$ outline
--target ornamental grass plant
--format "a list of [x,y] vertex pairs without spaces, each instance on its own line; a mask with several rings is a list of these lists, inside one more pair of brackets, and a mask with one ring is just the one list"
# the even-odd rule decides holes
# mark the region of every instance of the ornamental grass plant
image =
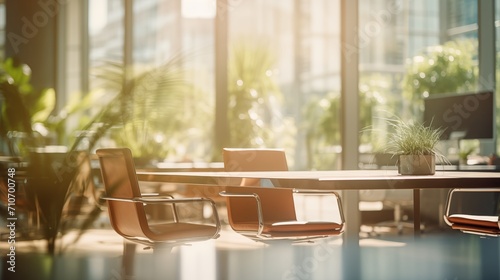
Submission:
[[[436,147],[440,140],[444,130],[440,128],[433,128],[431,124],[427,125],[419,122],[411,121],[404,121],[397,117],[387,119],[391,131],[386,146],[386,152],[398,156],[398,169],[401,174],[421,174],[423,175],[434,174],[435,170],[435,162],[450,163],[447,159]],[[418,160],[417,157],[425,157]]]
[[393,132],[390,134],[389,141],[387,145],[387,151],[393,154],[400,155],[435,155],[440,156],[441,154],[436,149],[436,147],[444,130],[440,129],[436,129],[418,122],[406,122],[399,118],[393,118],[387,120]]

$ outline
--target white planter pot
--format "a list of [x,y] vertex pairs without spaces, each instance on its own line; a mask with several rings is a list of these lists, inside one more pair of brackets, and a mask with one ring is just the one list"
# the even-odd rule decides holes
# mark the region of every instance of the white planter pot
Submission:
[[402,175],[431,175],[435,174],[435,155],[399,155],[398,172]]

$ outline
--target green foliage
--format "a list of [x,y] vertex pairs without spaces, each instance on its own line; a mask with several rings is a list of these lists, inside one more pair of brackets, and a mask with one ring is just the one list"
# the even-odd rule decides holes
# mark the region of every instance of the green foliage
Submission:
[[339,93],[330,93],[326,96],[321,98],[315,98],[306,104],[304,111],[304,116],[305,122],[303,125],[306,129],[307,167],[314,169],[324,169],[331,168],[335,161],[334,157],[329,156],[326,158],[322,157],[327,149],[333,145],[340,144],[340,98]]
[[275,58],[269,50],[268,46],[260,45],[239,43],[234,45],[231,51],[229,60],[228,95],[229,95],[228,114],[230,137],[229,145],[237,147],[260,147],[274,143],[274,137],[272,125],[273,119],[280,116],[276,108],[281,103],[282,95],[276,82],[273,77],[274,73],[272,69],[275,63]]
[[465,147],[461,149],[458,154],[460,160],[467,160],[468,156],[472,154],[476,149],[476,147]]
[[477,48],[471,40],[464,40],[462,41],[451,41],[439,46],[430,47],[423,53],[414,57],[407,65],[407,70],[404,78],[403,85],[404,96],[414,104],[413,115],[421,111],[423,104],[422,99],[430,95],[434,94],[474,90],[476,85],[477,73],[478,70],[472,54]]
[[[316,122],[318,122],[318,126],[317,133],[310,134],[311,137],[315,137],[320,136],[315,134],[323,135],[324,139],[328,144],[332,145],[336,144],[340,144],[340,96],[337,94],[329,94],[328,96],[320,100],[316,106],[308,108],[308,112],[316,111],[315,114],[319,114],[316,119]],[[306,114],[310,117],[314,116],[310,113]],[[314,130],[309,131],[313,132]]]
[[[61,145],[69,145],[75,136],[75,132],[82,130],[84,126],[92,121],[92,117],[96,115],[110,100],[103,91],[96,91],[84,94],[80,93],[74,93],[67,104],[55,114],[54,109],[56,105],[56,94],[53,88],[47,88],[36,92],[30,83],[31,71],[27,64],[15,64],[13,60],[9,58],[1,64],[0,85],[0,92],[4,99],[2,103],[2,117],[0,123],[1,135],[5,136],[9,132],[22,132],[28,134],[22,142],[17,144],[27,147],[44,146],[49,142]],[[26,155],[21,150],[19,155]]]
[[24,64],[16,63],[12,58],[8,58],[0,64],[0,133],[1,142],[5,141],[6,145],[7,153],[15,156],[26,157],[30,148],[44,146],[44,139],[34,130],[35,124],[47,120],[55,106],[55,92],[52,88],[36,91],[30,83],[31,74],[31,70],[28,65]]
[[444,130],[439,129],[435,129],[418,122],[406,122],[399,118],[395,117],[394,118],[385,120],[388,122],[391,131],[389,137],[388,143],[386,147],[386,151],[393,154],[402,155],[435,155],[440,154],[435,148]]
[[108,116],[117,111],[123,114],[113,116],[121,118],[110,132],[112,138],[118,146],[125,146],[130,148],[135,157],[140,157],[154,159],[163,159],[170,153],[174,153],[176,148],[184,146],[187,150],[189,145],[193,145],[193,140],[202,143],[207,142],[207,134],[211,126],[210,107],[206,94],[186,80],[184,72],[181,68],[183,57],[177,56],[157,67],[141,67],[137,66],[128,73],[133,73],[124,86],[125,69],[121,63],[113,62],[107,62],[101,67],[97,69],[97,77],[102,83],[102,87],[112,92],[119,92],[116,99],[109,105]]
[[[341,103],[340,94],[338,93],[329,93],[325,96],[321,98],[316,98],[312,100],[305,106],[304,115],[306,122],[304,127],[307,127],[306,142],[308,153],[308,164],[309,168],[322,169],[331,169],[334,160],[318,162],[318,159],[334,146],[341,145],[341,114]],[[372,118],[380,111],[385,111],[386,107],[393,105],[387,96],[390,92],[390,80],[385,76],[377,74],[363,75],[360,80],[359,93],[359,108],[360,128],[372,126]],[[369,143],[371,135],[361,134],[361,144]],[[334,156],[329,155],[332,160]]]
[[53,88],[49,88],[47,89],[43,89],[40,93],[39,98],[35,102],[32,107],[32,112],[31,110],[32,115],[31,120],[34,123],[38,123],[45,122],[49,117],[55,107],[56,100],[55,96],[57,96]]
[[50,131],[54,133],[57,138],[57,143],[61,145],[67,145],[73,141],[79,131],[82,131],[85,126],[92,121],[92,117],[99,113],[103,108],[107,106],[111,98],[102,90],[96,90],[84,94],[76,92],[71,95],[66,105],[56,114],[50,115],[42,124]]
[[[392,112],[397,111],[400,100],[392,91],[393,85],[399,77],[391,77],[387,74],[374,73],[370,74],[365,74],[360,76],[359,96],[359,108],[360,128],[362,129],[368,127],[376,127],[379,129],[383,129],[380,127],[385,127],[385,123],[377,123],[385,112]],[[368,144],[376,150],[380,145],[380,141],[384,139],[370,134],[360,134],[360,144],[364,145]]]
[[12,58],[7,58],[0,66],[0,92],[3,96],[5,102],[2,102],[2,117],[1,126],[3,135],[8,131],[16,131],[32,133],[32,124],[36,122],[42,122],[46,120],[55,107],[55,91],[52,89],[43,89],[37,92],[30,83],[31,74],[31,70],[27,64],[16,64]]

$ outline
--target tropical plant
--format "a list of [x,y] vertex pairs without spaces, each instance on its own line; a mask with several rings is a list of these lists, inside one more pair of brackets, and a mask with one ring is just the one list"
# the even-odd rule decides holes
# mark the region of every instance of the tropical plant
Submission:
[[[39,90],[35,90],[30,82],[31,74],[31,70],[28,65],[17,62],[12,58],[8,58],[0,64],[0,101],[1,109],[0,130],[0,135],[6,142],[10,142],[9,133],[16,133],[23,134],[23,140],[20,146],[34,146],[43,145],[43,141],[39,137],[35,137],[35,133],[32,124],[46,120],[55,107],[55,94],[54,90],[50,88]],[[25,150],[17,151],[11,147],[10,153],[14,155],[25,155]]]
[[210,106],[206,94],[187,81],[184,72],[181,68],[183,61],[183,56],[176,56],[162,65],[155,67],[135,67],[130,72],[134,73],[126,85],[123,84],[125,69],[120,62],[107,62],[102,66],[96,69],[96,77],[102,82],[102,86],[112,92],[122,92],[126,98],[120,100],[118,105],[124,113],[121,123],[110,130],[110,135],[117,145],[130,148],[134,156],[152,159],[163,159],[170,153],[176,152],[175,147],[184,146],[187,150],[194,142],[207,143],[211,121]]
[[45,121],[35,124],[35,126],[44,128],[47,131],[52,134],[51,136],[56,144],[66,146],[71,144],[88,123],[90,123],[93,117],[106,107],[113,97],[109,95],[103,90],[98,89],[84,94],[82,93],[76,92],[71,95],[66,105],[56,113],[50,114]]
[[47,252],[52,255],[55,250],[55,241],[58,234],[61,215],[62,210],[68,196],[71,182],[78,167],[78,163],[68,154],[59,154],[63,158],[52,161],[54,153],[43,153],[33,152],[36,148],[40,148],[46,145],[44,137],[39,137],[33,128],[36,123],[40,123],[46,120],[53,109],[55,102],[55,92],[51,89],[43,90],[39,92],[35,91],[29,82],[31,73],[29,67],[23,64],[16,64],[9,58],[2,65],[2,71],[0,85],[0,93],[3,98],[1,123],[2,137],[9,137],[13,135],[22,134],[22,141],[17,142],[16,149],[11,146],[11,155],[21,156],[23,161],[28,162],[28,168],[26,174],[26,185],[25,189],[29,202],[35,204],[41,219],[41,234],[47,241]]
[[[163,143],[159,141],[163,146],[156,146],[152,143],[142,142],[138,146],[133,145],[137,138],[147,140],[141,133],[147,134],[151,132],[150,128],[163,129],[166,133],[185,132],[188,122],[195,120],[199,126],[207,125],[197,119],[203,111],[195,112],[196,106],[189,108],[193,95],[187,94],[185,87],[190,85],[184,81],[178,72],[172,73],[177,67],[179,61],[172,60],[159,67],[145,71],[129,80],[125,80],[123,67],[118,63],[109,62],[106,69],[101,74],[102,82],[108,85],[107,88],[115,88],[114,97],[102,107],[81,130],[85,132],[86,137],[76,138],[68,152],[64,157],[57,159],[52,158],[39,159],[32,170],[39,172],[44,166],[47,174],[45,181],[36,180],[29,189],[39,200],[40,209],[45,221],[44,230],[44,235],[47,240],[47,250],[50,254],[54,254],[56,247],[56,240],[59,233],[63,233],[61,221],[63,208],[72,194],[82,193],[86,184],[77,181],[76,175],[85,163],[82,159],[81,154],[82,141],[86,140],[85,148],[90,151],[95,147],[100,139],[110,134],[116,137],[131,137],[118,144],[126,145],[145,155],[144,150],[153,155],[161,154],[162,148],[172,142]],[[76,240],[102,210],[96,204],[81,225],[81,231]],[[185,133],[178,138],[185,140]]]

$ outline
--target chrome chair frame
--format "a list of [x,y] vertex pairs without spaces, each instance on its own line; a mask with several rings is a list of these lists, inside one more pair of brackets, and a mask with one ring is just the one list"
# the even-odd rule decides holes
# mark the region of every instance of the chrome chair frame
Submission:
[[[221,226],[216,206],[213,200],[206,198],[173,198],[173,196],[166,195],[150,194],[141,194],[146,197],[136,197],[131,199],[123,198],[107,197],[105,196],[100,198],[107,201],[115,201],[135,203],[148,204],[172,204],[173,211],[173,215],[174,223],[178,223],[179,220],[175,203],[206,202],[210,204],[213,212],[214,217],[217,230],[214,235],[209,239],[217,239],[220,235]],[[152,247],[153,244],[154,243],[146,239],[139,238],[123,237],[126,239],[146,245]],[[169,245],[173,245],[186,242],[182,240],[177,240],[170,242],[161,242]],[[196,239],[190,238],[186,240],[189,241],[196,241]],[[207,238],[200,238],[200,240],[204,240]]]
[[[106,189],[106,195],[100,198],[108,202],[108,210],[111,224],[116,232],[118,233],[126,240],[142,244],[148,246],[145,248],[171,248],[175,246],[191,242],[218,238],[221,229],[221,225],[214,200],[205,197],[187,198],[174,198],[170,195],[160,195],[156,193],[142,193],[139,188],[139,184],[135,174],[135,168],[132,159],[132,155],[129,149],[125,148],[113,148],[111,149],[100,149],[96,151],[101,165],[103,181]],[[176,205],[180,203],[209,203],[212,208],[212,219],[210,228],[205,228],[206,232],[202,234],[193,234],[194,226],[200,227],[205,225],[199,224],[182,223],[179,218]],[[158,223],[150,224],[151,221],[145,216],[144,207],[149,204],[156,204],[171,205],[173,219],[164,223]],[[157,226],[168,226],[177,224],[180,226],[178,230],[183,231],[186,226],[190,227],[191,233],[185,236],[175,233],[176,236],[168,236],[170,229],[165,228],[161,229]],[[133,216],[133,221],[123,218],[124,213],[119,210],[128,211],[129,215]],[[156,227],[155,232],[151,231],[153,227]],[[133,204],[142,204],[136,207]],[[109,160],[115,160],[115,163]]]
[[[331,235],[311,236],[282,237],[274,237],[268,234],[263,234],[265,223],[262,207],[262,203],[260,198],[258,194],[254,193],[251,194],[232,192],[223,191],[218,194],[224,197],[239,197],[254,198],[257,204],[258,229],[257,231],[243,231],[239,230],[238,233],[255,240],[261,241],[270,240],[289,239],[293,239],[298,241],[303,240],[309,240],[319,238],[325,238]],[[334,195],[338,204],[340,220],[340,224],[339,235],[344,232],[345,226],[345,220],[344,216],[343,209],[340,197],[336,192],[329,191],[311,190],[304,190],[292,189],[293,193],[301,194],[306,195]]]
[[[291,189],[292,195],[293,215],[287,217],[291,220],[284,220],[283,223],[293,222],[298,222],[296,216],[293,194],[306,195],[314,195],[318,196],[329,195],[335,196],[339,211],[340,221],[338,230],[333,230],[329,233],[325,235],[320,235],[312,229],[302,230],[297,229],[287,232],[286,236],[274,235],[265,233],[266,226],[266,221],[264,216],[263,203],[261,197],[256,193],[242,192],[240,193],[234,190],[231,192],[226,190],[219,193],[222,196],[228,199],[240,197],[245,198],[255,199],[256,203],[257,221],[250,221],[251,225],[256,222],[258,225],[257,230],[253,231],[239,229],[235,231],[249,238],[259,241],[286,239],[291,240],[308,240],[316,238],[323,238],[329,236],[339,235],[343,233],[345,225],[343,209],[340,196],[334,191],[309,190],[295,189]],[[285,149],[256,148],[223,148],[224,167],[226,171],[288,171]],[[261,180],[251,178],[242,180],[240,186],[245,187],[261,187]],[[292,208],[288,208],[283,210],[282,214],[292,212]],[[329,223],[329,221],[321,222],[308,222],[311,223]],[[311,230],[310,236],[307,236],[307,230]],[[278,220],[277,224],[281,224]],[[269,225],[274,223],[267,223]]]
[[[459,192],[500,192],[500,188],[456,188],[449,191],[446,202],[445,211],[443,218],[445,222],[448,226],[453,227],[454,223],[450,219],[451,214],[450,213],[450,209],[454,193]],[[497,219],[497,228],[492,227],[489,232],[482,230],[476,230],[473,225],[467,229],[459,229],[464,233],[472,234],[487,237],[500,237],[500,212]],[[478,216],[479,218],[486,216]],[[461,215],[466,215],[465,213]]]

